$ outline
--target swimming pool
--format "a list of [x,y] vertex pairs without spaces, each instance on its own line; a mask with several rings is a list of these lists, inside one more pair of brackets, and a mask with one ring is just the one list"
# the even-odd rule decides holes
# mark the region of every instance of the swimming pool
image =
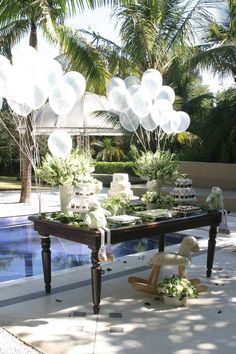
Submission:
[[[15,217],[13,218],[5,218],[0,221],[0,282],[42,274],[41,247],[40,238],[33,228],[32,224],[29,224],[28,217]],[[90,264],[90,249],[85,245],[79,244],[74,242],[51,236],[51,249],[52,271]],[[124,242],[111,246],[116,259],[126,255],[153,249],[158,248],[158,241],[151,238],[143,238],[143,239]],[[181,238],[178,240],[169,238],[169,243],[181,242]]]

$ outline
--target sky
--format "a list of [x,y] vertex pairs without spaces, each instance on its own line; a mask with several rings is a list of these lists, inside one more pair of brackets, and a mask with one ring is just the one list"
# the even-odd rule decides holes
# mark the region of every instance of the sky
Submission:
[[[86,10],[83,14],[77,15],[73,18],[67,19],[65,23],[79,29],[91,30],[98,33],[102,36],[111,40],[119,44],[119,28],[114,27],[116,23],[114,18],[111,18],[111,9],[108,7],[104,7],[94,10]],[[222,91],[223,90],[234,84],[233,78],[224,78],[212,75],[212,74],[203,70],[202,75],[203,83],[209,86],[212,92]],[[58,48],[48,44],[44,39],[40,32],[39,37],[38,50],[44,55],[51,58],[56,56],[58,53]],[[23,43],[28,44],[28,38],[23,39]],[[217,19],[218,15],[218,12],[214,10],[214,15]]]

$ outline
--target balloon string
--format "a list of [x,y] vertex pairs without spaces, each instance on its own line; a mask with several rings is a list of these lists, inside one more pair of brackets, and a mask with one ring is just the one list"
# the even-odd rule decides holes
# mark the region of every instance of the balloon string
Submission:
[[137,132],[136,130],[135,132],[134,132],[142,146],[146,153],[147,150],[141,138]]
[[[35,127],[34,117],[34,113],[31,113],[25,121],[25,135],[26,139],[22,138],[21,124],[21,120],[18,115],[11,112],[13,119],[18,131],[20,138],[20,144],[0,116],[0,121],[10,136],[16,144],[20,150],[30,162],[35,173],[36,169],[40,162],[40,158],[38,144],[36,137],[36,135],[33,131]],[[39,214],[41,214],[42,197],[41,188],[41,180],[37,178],[36,173],[35,176],[35,182],[38,195],[39,207]],[[32,147],[26,142],[29,142],[32,141]]]

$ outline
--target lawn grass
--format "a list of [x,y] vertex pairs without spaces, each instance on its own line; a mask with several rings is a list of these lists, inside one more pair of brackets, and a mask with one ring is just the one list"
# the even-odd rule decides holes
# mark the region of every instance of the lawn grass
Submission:
[[[16,177],[4,176],[0,176],[0,190],[20,190],[21,188],[21,181]],[[41,189],[47,189],[51,187],[52,186],[46,185],[41,185]],[[32,189],[36,189],[37,188],[34,182],[32,182]]]
[[16,179],[18,178],[17,177],[1,176],[0,177],[0,190],[17,190],[21,189],[21,181]]

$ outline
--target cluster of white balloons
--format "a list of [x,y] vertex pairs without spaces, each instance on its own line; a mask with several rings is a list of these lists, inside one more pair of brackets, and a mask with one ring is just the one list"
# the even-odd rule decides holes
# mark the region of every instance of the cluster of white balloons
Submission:
[[154,131],[159,125],[165,133],[169,134],[183,132],[190,126],[190,118],[188,114],[182,111],[175,111],[173,108],[173,104],[175,100],[175,93],[172,88],[163,84],[163,79],[161,73],[155,69],[148,69],[143,74],[141,80],[135,76],[128,76],[123,80],[118,77],[112,77],[108,82],[106,88],[109,102],[109,106],[112,111],[119,115],[120,123],[122,127],[131,132],[136,131],[140,124],[146,131]]
[[63,71],[60,63],[53,59],[46,59],[39,54],[33,47],[16,45],[12,50],[12,65],[6,57],[0,55],[0,96],[6,98],[11,109],[16,113],[22,116],[26,116],[39,108],[49,99],[51,107],[55,113],[62,116],[68,113],[72,108],[77,100],[83,96],[86,86],[86,82],[83,76],[79,73],[74,71],[68,72],[63,75]]
[[[12,63],[4,56],[0,54],[0,110],[2,106],[2,96],[6,99],[12,111],[21,116],[25,117],[45,104],[46,101],[48,100],[53,111],[60,116],[65,116],[73,107],[78,99],[84,95],[86,87],[86,82],[84,77],[79,72],[71,71],[64,74],[60,63],[53,59],[46,59],[39,54],[33,47],[16,45],[12,50]],[[71,136],[67,133],[56,129],[49,138],[49,150],[56,156],[64,158],[71,152]]]

